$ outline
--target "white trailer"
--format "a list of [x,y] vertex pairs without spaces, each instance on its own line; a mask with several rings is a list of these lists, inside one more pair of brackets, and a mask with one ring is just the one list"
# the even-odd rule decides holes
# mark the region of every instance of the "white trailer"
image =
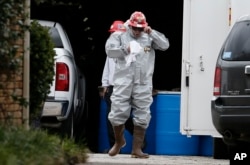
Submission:
[[219,51],[231,27],[237,18],[245,14],[250,14],[250,0],[184,0],[183,7],[183,28],[182,63],[181,86],[181,107],[180,132],[185,135],[191,136],[192,135],[210,135],[214,137],[221,137],[214,127],[212,122],[211,109],[211,100],[213,92],[214,70]]
[[213,89],[214,70],[218,54],[221,46],[230,28],[230,5],[229,0],[184,0],[183,9],[183,34],[182,57],[182,67],[181,90],[181,112],[180,129],[182,134],[191,135],[203,135],[220,136],[218,132],[215,129],[212,123],[211,112],[211,101]]

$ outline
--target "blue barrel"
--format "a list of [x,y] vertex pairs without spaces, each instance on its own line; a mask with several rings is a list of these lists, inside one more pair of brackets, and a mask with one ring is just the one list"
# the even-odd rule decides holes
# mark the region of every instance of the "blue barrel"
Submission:
[[100,103],[100,107],[99,122],[99,130],[98,135],[99,133],[98,140],[98,152],[101,153],[107,153],[107,152],[110,148],[108,134],[107,123],[107,119],[106,115],[107,111],[107,107],[106,103],[104,99],[101,99]]
[[198,136],[194,136],[188,137],[186,135],[182,135],[180,132],[180,92],[162,91],[157,94],[156,109],[156,125],[155,123],[156,129],[156,140],[155,138],[156,146],[156,154],[161,155],[198,155],[199,147],[199,138]]
[[199,155],[202,156],[213,156],[213,137],[211,136],[200,136],[199,143]]
[[142,151],[149,154],[155,154],[155,130],[156,114],[155,116],[156,108],[156,96],[153,96],[153,102],[151,106],[150,105],[151,115],[151,119],[149,125],[148,129],[147,127],[145,138],[146,142],[146,146],[144,150]]

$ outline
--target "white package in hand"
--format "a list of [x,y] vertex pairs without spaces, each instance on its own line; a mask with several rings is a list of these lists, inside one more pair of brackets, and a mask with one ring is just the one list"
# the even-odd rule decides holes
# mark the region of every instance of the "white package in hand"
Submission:
[[142,48],[139,43],[135,41],[132,41],[128,44],[130,44],[130,54],[128,54],[125,58],[126,62],[126,66],[129,66],[131,62],[136,61],[136,56],[142,49]]

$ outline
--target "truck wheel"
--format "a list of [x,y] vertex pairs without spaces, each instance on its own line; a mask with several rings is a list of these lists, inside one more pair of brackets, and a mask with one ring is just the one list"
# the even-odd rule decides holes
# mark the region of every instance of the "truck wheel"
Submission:
[[79,124],[75,127],[75,141],[80,144],[82,144],[86,143],[87,131],[88,114],[88,106],[87,102],[85,102],[84,111],[81,119]]
[[77,126],[82,123],[81,122],[81,121],[83,117],[85,108],[85,100],[86,84],[85,78],[84,76],[81,72],[79,68],[78,69],[78,97],[77,95],[78,104],[76,108],[76,110],[74,116],[75,121],[74,121],[76,126]]
[[74,121],[73,109],[73,105],[70,112],[70,113],[67,119],[64,121],[63,122],[61,126],[61,134],[63,138],[70,138],[70,139],[74,138],[74,123],[73,125]]
[[229,159],[229,149],[228,145],[225,144],[222,138],[214,138],[213,141],[213,158],[216,159]]

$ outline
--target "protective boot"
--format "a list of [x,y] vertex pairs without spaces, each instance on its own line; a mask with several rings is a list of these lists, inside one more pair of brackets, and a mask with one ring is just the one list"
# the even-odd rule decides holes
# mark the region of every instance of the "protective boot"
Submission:
[[146,130],[145,129],[138,126],[134,126],[133,142],[133,145],[131,155],[132,158],[149,158],[149,155],[147,153],[143,153],[141,149],[144,141],[145,133]]
[[115,126],[113,127],[115,139],[115,143],[111,149],[110,149],[108,153],[109,153],[109,156],[113,156],[117,155],[120,151],[120,149],[126,145],[126,142],[124,136],[124,125],[118,125],[120,126]]

